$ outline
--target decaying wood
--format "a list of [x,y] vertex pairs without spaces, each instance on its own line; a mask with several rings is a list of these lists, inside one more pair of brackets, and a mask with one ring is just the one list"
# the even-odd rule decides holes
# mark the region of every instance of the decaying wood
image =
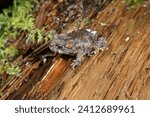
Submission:
[[[0,99],[68,99],[66,100],[73,99],[150,99],[150,32],[150,4],[147,4],[147,6],[139,5],[134,8],[129,8],[118,0],[109,4],[106,8],[99,12],[93,21],[88,26],[88,28],[91,28],[101,33],[106,37],[109,44],[109,49],[105,51],[99,53],[90,58],[88,58],[84,61],[82,65],[73,70],[70,67],[71,60],[67,57],[59,55],[52,57],[47,58],[47,62],[43,64],[43,60],[38,58],[29,63],[30,64],[24,67],[24,71],[20,78],[15,78],[5,85],[1,90],[4,94]],[[59,3],[60,2],[45,2],[42,6],[37,17],[36,22],[37,27],[40,27],[46,24],[47,30],[56,29],[57,26],[53,24],[50,24],[51,20],[50,14],[56,14],[56,9]],[[62,32],[66,32],[68,30],[72,28],[77,21],[75,21],[70,23]],[[80,23],[79,28],[85,27],[85,24]],[[41,54],[49,53],[45,48],[41,51],[46,51]],[[39,57],[41,48],[36,55]],[[46,47],[41,45],[40,48]]]

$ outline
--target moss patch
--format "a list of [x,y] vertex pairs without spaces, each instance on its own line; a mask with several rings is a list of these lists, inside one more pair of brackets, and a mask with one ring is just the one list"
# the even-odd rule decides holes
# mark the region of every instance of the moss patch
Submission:
[[135,5],[142,2],[143,2],[147,0],[124,0],[130,5]]
[[8,41],[13,40],[15,40],[20,34],[23,31],[27,32],[26,35],[26,42],[38,43],[42,41],[43,43],[43,40],[46,41],[52,38],[52,37],[50,33],[46,34],[44,34],[44,29],[40,29],[36,28],[35,24],[35,20],[32,16],[32,12],[35,8],[34,9],[35,4],[38,4],[38,0],[14,0],[13,5],[7,9],[4,9],[2,13],[0,15],[0,75],[3,75],[1,74],[6,73],[10,75],[17,75],[21,70],[10,62],[10,59],[20,54],[16,47],[8,45]]

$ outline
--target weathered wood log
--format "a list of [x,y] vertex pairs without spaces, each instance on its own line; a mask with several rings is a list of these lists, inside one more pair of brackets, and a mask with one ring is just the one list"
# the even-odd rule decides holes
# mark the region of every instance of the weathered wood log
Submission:
[[[41,59],[37,59],[30,62],[30,66],[25,67],[23,74],[20,78],[14,80],[11,86],[6,85],[1,91],[5,93],[0,99],[150,99],[150,44],[149,38],[150,32],[150,4],[144,5],[139,5],[134,8],[129,8],[118,0],[109,4],[106,8],[99,12],[95,18],[88,26],[82,22],[79,24],[78,29],[86,26],[95,30],[101,33],[106,37],[109,44],[109,48],[107,51],[98,53],[91,58],[87,58],[82,65],[73,70],[70,67],[71,60],[65,57],[59,55],[53,58],[50,57],[44,65]],[[56,29],[58,25],[52,24],[51,23],[52,14],[57,16],[56,9],[60,2],[56,2],[54,3],[50,2],[45,6],[52,6],[54,7],[44,8],[50,11],[43,14],[39,13],[37,18],[41,18],[41,16],[45,15],[43,20],[38,19],[36,20],[39,27],[45,24],[48,30]],[[73,28],[78,21],[78,18],[74,21],[68,23],[66,28],[61,32],[65,32],[68,30]],[[45,47],[44,53],[48,53]]]

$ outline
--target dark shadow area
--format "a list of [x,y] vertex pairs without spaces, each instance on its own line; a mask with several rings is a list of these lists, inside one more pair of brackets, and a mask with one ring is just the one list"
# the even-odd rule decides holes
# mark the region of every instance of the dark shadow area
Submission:
[[1,13],[3,9],[6,8],[7,8],[13,4],[13,0],[0,0],[0,11]]

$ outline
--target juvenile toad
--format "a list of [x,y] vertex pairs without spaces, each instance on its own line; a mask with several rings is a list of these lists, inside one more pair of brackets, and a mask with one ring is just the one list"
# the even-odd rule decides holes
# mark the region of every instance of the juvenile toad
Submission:
[[99,34],[97,32],[90,29],[79,29],[81,30],[74,31],[70,33],[66,34],[55,34],[54,38],[51,42],[49,46],[50,50],[55,53],[63,54],[72,56],[76,56],[76,58],[71,65],[72,67],[73,68],[74,68],[82,63],[82,62],[86,56],[91,56],[97,52],[101,49],[102,50],[107,49],[107,43],[106,39]]

